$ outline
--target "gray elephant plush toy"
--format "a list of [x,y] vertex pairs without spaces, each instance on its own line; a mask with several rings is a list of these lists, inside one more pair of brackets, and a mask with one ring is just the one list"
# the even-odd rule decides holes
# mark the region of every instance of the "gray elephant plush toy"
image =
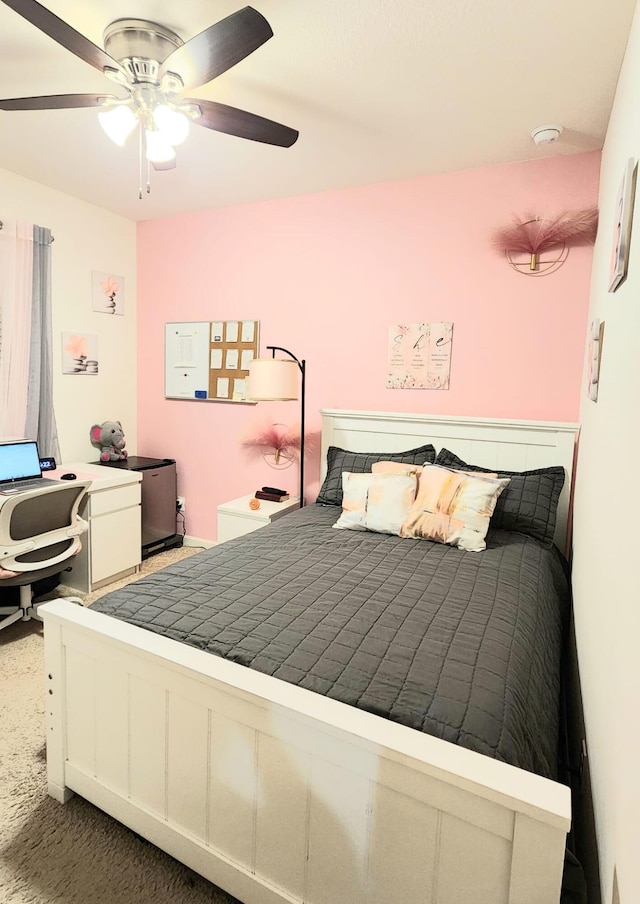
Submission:
[[90,430],[90,438],[92,445],[100,450],[100,459],[102,462],[123,460],[128,457],[128,453],[125,449],[125,444],[123,429],[121,423],[117,421],[106,421],[101,424],[94,424]]

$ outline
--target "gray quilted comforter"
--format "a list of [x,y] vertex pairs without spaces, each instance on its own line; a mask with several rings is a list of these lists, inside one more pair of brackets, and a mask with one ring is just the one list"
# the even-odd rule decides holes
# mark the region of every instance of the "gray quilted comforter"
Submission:
[[298,685],[552,779],[556,777],[559,722],[560,674],[563,629],[568,607],[568,586],[558,554],[523,535],[502,531],[489,532],[487,550],[481,553],[463,552],[445,545],[366,532],[333,530],[339,508],[311,505],[249,535],[195,555],[99,599],[92,608]]

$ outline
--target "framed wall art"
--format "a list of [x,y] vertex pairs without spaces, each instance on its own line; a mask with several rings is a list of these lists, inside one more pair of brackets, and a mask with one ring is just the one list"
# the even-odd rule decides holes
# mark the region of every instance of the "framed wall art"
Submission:
[[97,335],[79,332],[63,331],[62,336],[62,373],[67,374],[98,374],[99,370],[98,339]]
[[637,170],[635,158],[629,158],[627,162],[616,200],[616,207],[614,221],[614,231],[611,256],[609,292],[615,292],[627,276],[634,201]]
[[111,314],[124,315],[124,278],[111,273],[92,271],[92,310],[96,312]]
[[388,362],[386,387],[390,389],[427,389],[448,390],[450,385],[451,353],[452,348],[453,322],[395,324],[389,327],[388,340]]

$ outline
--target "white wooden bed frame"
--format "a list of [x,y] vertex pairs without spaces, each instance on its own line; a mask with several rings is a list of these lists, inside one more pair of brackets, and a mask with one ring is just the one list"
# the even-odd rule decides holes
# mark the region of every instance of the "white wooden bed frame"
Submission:
[[[76,792],[240,900],[252,904],[558,904],[566,835],[570,825],[570,792],[564,786],[74,604],[61,600],[40,607],[45,626],[48,791],[62,803]],[[568,471],[556,539],[564,550],[577,425],[325,410],[323,416],[323,462],[329,444],[357,451],[399,451],[429,442],[449,448],[471,463],[518,470],[560,464]]]

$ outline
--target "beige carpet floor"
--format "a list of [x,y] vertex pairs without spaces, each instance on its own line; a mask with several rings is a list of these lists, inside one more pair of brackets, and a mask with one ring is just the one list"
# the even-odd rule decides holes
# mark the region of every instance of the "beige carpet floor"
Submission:
[[[0,632],[0,904],[186,904],[230,904],[233,899],[76,795],[64,807],[46,794],[45,766],[44,687],[42,623],[34,621],[14,624]],[[198,550],[187,548],[163,552],[146,560],[137,578]],[[127,581],[106,587],[85,598],[86,604]],[[65,594],[57,591],[48,597]]]

